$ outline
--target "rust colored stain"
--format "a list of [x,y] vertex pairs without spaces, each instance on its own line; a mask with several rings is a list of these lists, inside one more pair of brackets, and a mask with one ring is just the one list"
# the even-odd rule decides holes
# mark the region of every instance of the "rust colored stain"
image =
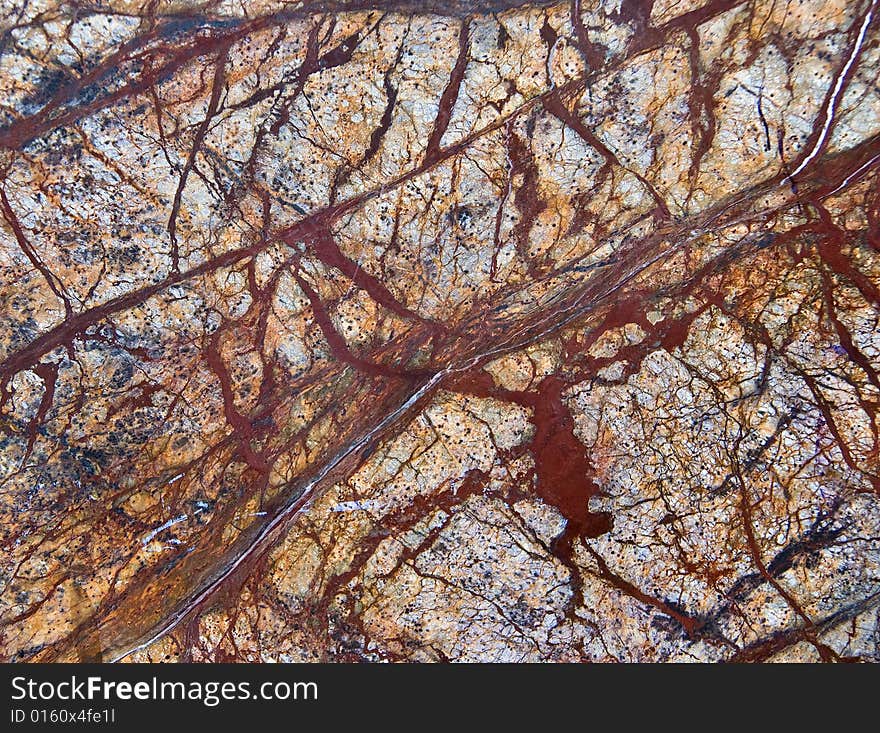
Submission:
[[550,376],[543,379],[538,386],[533,405],[535,433],[532,443],[532,450],[535,457],[538,492],[544,501],[558,508],[570,525],[569,533],[593,539],[611,530],[613,521],[609,512],[589,512],[589,499],[600,493],[600,489],[593,479],[593,468],[583,444],[574,434],[574,422],[568,409],[563,402],[562,393],[567,385],[558,377]]

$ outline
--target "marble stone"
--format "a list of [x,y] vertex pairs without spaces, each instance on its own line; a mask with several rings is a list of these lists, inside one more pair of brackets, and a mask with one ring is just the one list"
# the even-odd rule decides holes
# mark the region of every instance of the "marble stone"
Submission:
[[518,3],[501,0],[146,1],[0,0],[0,658],[9,661],[703,661],[880,661],[880,0],[620,0]]

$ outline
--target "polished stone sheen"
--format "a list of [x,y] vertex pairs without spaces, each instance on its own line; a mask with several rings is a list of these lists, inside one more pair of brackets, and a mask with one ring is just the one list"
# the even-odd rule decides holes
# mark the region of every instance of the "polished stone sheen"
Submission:
[[880,0],[624,0],[553,2],[374,0],[216,2],[0,0],[0,659],[12,661],[879,661],[880,638]]

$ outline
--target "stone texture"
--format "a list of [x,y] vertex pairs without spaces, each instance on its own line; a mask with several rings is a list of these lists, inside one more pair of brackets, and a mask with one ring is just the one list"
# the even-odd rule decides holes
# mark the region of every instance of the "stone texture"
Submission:
[[880,6],[877,1],[481,2],[131,2],[112,0],[88,5],[14,0],[0,3],[0,544],[0,652],[5,660],[250,661],[877,661],[880,656],[880,173]]

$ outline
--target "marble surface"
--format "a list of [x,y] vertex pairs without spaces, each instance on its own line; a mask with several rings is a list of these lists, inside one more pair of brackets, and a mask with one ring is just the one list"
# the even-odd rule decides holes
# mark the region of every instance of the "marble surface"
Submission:
[[880,657],[880,177],[880,0],[626,0],[516,3],[503,0],[255,2],[0,0],[0,658],[16,661],[877,661]]

